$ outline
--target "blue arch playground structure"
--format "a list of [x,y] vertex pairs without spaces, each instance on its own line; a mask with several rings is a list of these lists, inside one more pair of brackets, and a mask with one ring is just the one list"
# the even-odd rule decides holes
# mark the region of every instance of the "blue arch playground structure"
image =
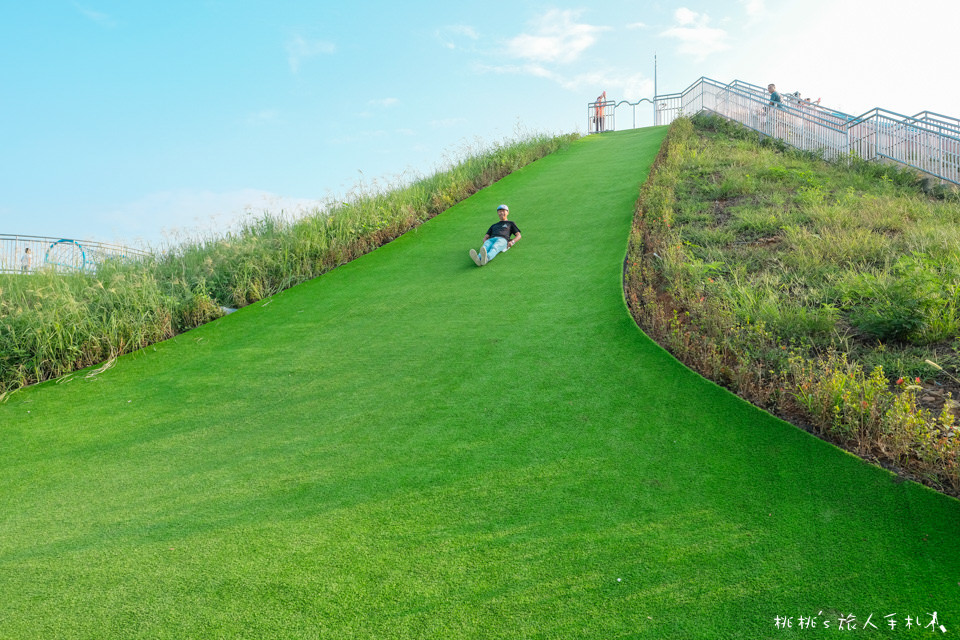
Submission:
[[[0,234],[0,273],[20,273],[48,269],[63,273],[72,272],[90,272],[95,270],[99,264],[108,259],[130,260],[139,259],[149,255],[147,252],[119,245],[92,241],[83,241],[65,238]],[[23,257],[28,247],[32,255],[29,262],[29,267],[25,268]]]

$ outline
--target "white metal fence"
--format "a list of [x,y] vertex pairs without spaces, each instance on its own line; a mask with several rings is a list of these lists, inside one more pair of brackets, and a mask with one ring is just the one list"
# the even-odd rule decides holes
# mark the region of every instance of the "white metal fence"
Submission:
[[598,100],[587,105],[587,130],[589,134],[615,130],[615,112],[616,102],[612,100],[604,101]]
[[60,238],[0,234],[0,273],[28,273],[51,268],[59,272],[80,271],[93,271],[107,259],[138,259],[150,255],[146,252],[117,245]]
[[877,107],[857,117],[801,100],[790,94],[783,94],[780,105],[771,105],[767,89],[740,81],[724,84],[702,77],[681,93],[655,96],[655,125],[667,124],[680,115],[690,116],[699,113],[714,113],[769,136],[775,137],[796,148],[819,153],[831,160],[855,155],[865,160],[890,161],[914,168],[942,180],[960,184],[960,120],[927,111],[908,117]]

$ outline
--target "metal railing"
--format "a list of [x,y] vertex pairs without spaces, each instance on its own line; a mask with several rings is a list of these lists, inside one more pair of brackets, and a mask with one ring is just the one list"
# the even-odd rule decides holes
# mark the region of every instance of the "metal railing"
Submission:
[[633,108],[633,121],[632,128],[637,128],[637,107],[644,102],[654,105],[652,99],[644,98],[634,102],[630,102],[626,100],[616,101],[612,100],[600,103],[594,102],[587,104],[587,133],[590,134],[605,131],[614,131],[616,128],[616,110],[624,105],[629,106]]
[[960,184],[960,120],[927,111],[909,117],[885,109],[875,108],[859,116],[854,116],[801,100],[792,94],[783,94],[780,105],[771,105],[767,89],[737,80],[727,85],[702,77],[682,92],[654,97],[655,125],[668,124],[678,116],[713,113],[734,121],[765,135],[777,138],[796,148],[821,154],[829,160],[855,156],[870,161],[887,161],[910,167],[945,181]]
[[596,133],[615,130],[615,112],[616,102],[612,100],[605,101],[595,101],[587,105],[587,130],[588,134]]
[[89,241],[78,241],[72,239],[0,234],[0,273],[27,273],[50,269],[60,272],[93,272],[100,264],[111,259],[134,260],[149,256],[148,252],[112,244]]

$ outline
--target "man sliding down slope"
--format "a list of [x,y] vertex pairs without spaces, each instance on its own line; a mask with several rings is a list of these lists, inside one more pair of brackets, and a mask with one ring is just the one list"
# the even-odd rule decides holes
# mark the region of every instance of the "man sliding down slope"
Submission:
[[521,232],[514,222],[508,221],[509,207],[502,203],[497,209],[500,222],[494,224],[489,228],[484,237],[482,246],[479,253],[472,248],[469,253],[471,258],[478,266],[484,266],[498,254],[508,249],[521,239]]

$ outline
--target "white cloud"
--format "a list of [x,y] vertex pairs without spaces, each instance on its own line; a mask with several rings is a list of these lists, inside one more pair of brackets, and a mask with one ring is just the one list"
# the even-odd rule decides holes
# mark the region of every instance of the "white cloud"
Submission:
[[608,69],[591,71],[572,75],[551,70],[539,64],[489,66],[475,65],[476,70],[481,73],[528,75],[547,79],[570,91],[592,95],[606,90],[610,99],[624,99],[634,102],[642,98],[651,98],[653,94],[653,80],[641,73],[629,73]]
[[679,41],[678,51],[682,54],[691,56],[697,61],[702,61],[710,55],[722,51],[730,49],[728,33],[724,30],[708,26],[710,19],[708,15],[697,13],[682,6],[675,13],[676,26],[666,30],[659,35],[675,39]]
[[555,79],[560,76],[541,65],[533,63],[533,64],[522,65],[520,68],[525,74],[543,78]]
[[695,25],[698,21],[699,14],[685,7],[679,7],[675,13],[675,19],[678,25],[682,26]]
[[[622,98],[632,102],[636,102],[643,98],[652,99],[654,96],[654,83],[652,79],[643,74],[635,74],[618,79],[614,79],[612,85],[615,87],[619,85],[623,87]],[[652,111],[652,105],[650,107]]]
[[479,35],[473,27],[466,25],[452,25],[441,28],[436,32],[436,36],[447,49],[457,49],[459,45],[458,41],[464,38],[474,41],[479,40]]
[[[603,31],[611,31],[610,27],[583,24],[579,22],[580,12],[551,10],[535,21],[533,33],[523,34],[508,41],[506,51],[509,56],[522,60],[495,65],[474,63],[473,68],[477,73],[511,74],[547,80],[565,89],[591,98],[604,90],[611,96],[632,101],[653,97],[653,82],[643,74],[607,63],[600,65],[589,64],[569,65],[578,61],[582,53],[598,42]],[[647,25],[638,22],[627,25],[627,29],[645,29]]]
[[[523,75],[550,80],[569,90],[576,91],[586,90],[593,91],[602,75],[595,72],[576,75],[559,71],[557,67],[577,62],[586,51],[597,43],[602,32],[612,30],[608,27],[580,23],[580,11],[552,9],[533,21],[531,32],[518,35],[506,41],[504,51],[508,57],[519,60],[514,64],[488,65],[478,64],[474,67],[480,72]],[[637,23],[630,28],[642,28],[643,24]]]
[[600,71],[579,74],[571,77],[558,76],[554,78],[563,88],[582,93],[592,91],[598,92],[606,91],[610,100],[627,100],[633,103],[642,98],[651,98],[653,94],[653,81],[642,74],[624,74],[608,71]]
[[400,101],[396,98],[392,97],[387,98],[370,100],[368,103],[369,105],[382,107],[387,108],[397,105]]
[[299,35],[297,35],[288,40],[285,47],[288,55],[288,62],[293,73],[298,73],[302,62],[305,60],[322,55],[329,55],[335,53],[336,49],[335,44],[326,41],[318,40],[307,40]]
[[104,27],[113,28],[117,26],[116,20],[111,16],[107,14],[93,10],[78,3],[74,2],[73,5],[81,14],[90,20]]
[[765,0],[738,0],[743,7],[748,17],[755,18],[764,14],[766,10],[765,4]]
[[610,28],[578,23],[580,11],[562,10],[552,9],[534,22],[535,31],[533,34],[523,33],[507,41],[506,52],[512,57],[534,60],[540,62],[552,62],[569,63],[574,61],[585,51],[596,43],[600,33]]

